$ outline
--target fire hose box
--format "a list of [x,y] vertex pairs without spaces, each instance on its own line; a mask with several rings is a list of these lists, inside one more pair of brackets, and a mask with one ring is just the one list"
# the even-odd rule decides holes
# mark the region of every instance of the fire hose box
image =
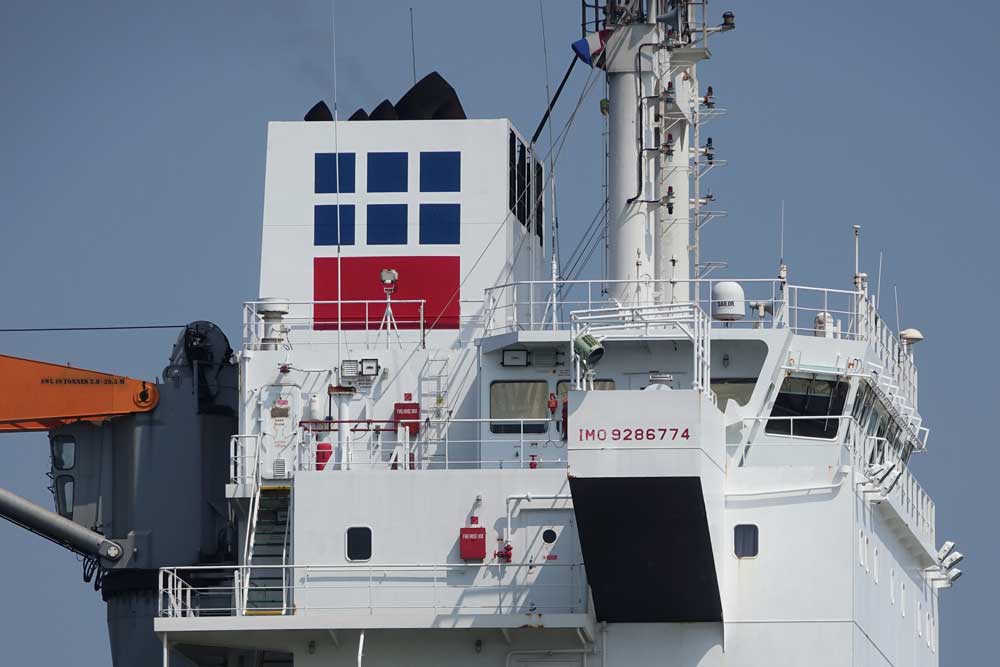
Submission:
[[473,560],[483,561],[486,556],[486,528],[481,526],[472,526],[460,528],[460,538],[459,542],[461,559],[468,561]]
[[409,429],[411,436],[418,434],[420,430],[420,405],[416,402],[398,402],[394,404],[393,422],[395,421],[399,427],[401,421]]

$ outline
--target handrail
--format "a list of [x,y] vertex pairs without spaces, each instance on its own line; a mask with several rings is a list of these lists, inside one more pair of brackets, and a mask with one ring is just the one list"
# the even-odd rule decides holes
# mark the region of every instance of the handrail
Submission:
[[[163,617],[233,616],[246,615],[246,601],[240,599],[241,582],[251,579],[255,570],[282,571],[281,584],[283,602],[254,609],[277,612],[279,603],[287,615],[320,611],[344,611],[406,608],[410,609],[445,610],[450,614],[479,613],[495,615],[544,612],[587,613],[586,583],[582,562],[565,563],[543,562],[428,563],[379,565],[369,563],[248,566],[244,565],[167,567],[159,570],[158,616]],[[412,593],[416,589],[425,589],[429,593],[424,597],[407,595],[407,604],[399,604],[392,595],[390,604],[380,605],[376,597],[380,591],[391,590],[395,584]],[[533,576],[542,569],[568,573],[559,577],[557,581],[536,581]],[[528,603],[527,592],[556,591],[556,597]],[[197,586],[191,583],[198,575],[223,575],[204,578],[208,585]],[[253,590],[277,592],[279,585],[258,587]],[[209,601],[224,600],[229,595],[232,602],[214,606]],[[450,597],[442,602],[439,593],[450,590]],[[499,597],[484,597],[480,594],[493,592]],[[213,583],[221,577],[223,584]],[[452,573],[466,576],[453,577]]]
[[[262,439],[258,437],[256,441],[254,488],[249,515],[249,522],[244,552],[243,562],[247,565],[251,562],[261,495],[262,477],[262,467],[261,463],[262,453]],[[245,615],[246,609],[245,605],[249,597],[250,577],[245,577],[243,582],[242,599],[242,607]]]

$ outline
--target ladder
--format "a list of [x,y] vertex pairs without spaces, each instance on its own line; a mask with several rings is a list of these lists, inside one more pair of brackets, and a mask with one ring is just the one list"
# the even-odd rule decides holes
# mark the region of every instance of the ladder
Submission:
[[289,605],[286,582],[289,578],[285,566],[288,561],[291,503],[291,485],[264,485],[259,488],[259,497],[248,535],[245,565],[249,566],[244,575],[244,615],[282,615],[288,613]]

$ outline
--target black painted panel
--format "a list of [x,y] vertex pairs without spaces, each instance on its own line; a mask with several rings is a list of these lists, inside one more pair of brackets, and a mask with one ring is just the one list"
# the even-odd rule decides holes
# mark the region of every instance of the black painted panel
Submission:
[[722,620],[721,600],[700,478],[696,477],[598,478],[571,478],[570,484],[588,581],[593,591],[597,620],[611,622],[716,622]]

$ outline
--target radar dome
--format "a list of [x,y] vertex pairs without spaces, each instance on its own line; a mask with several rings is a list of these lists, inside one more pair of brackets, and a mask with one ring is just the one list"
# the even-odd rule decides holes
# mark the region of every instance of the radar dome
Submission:
[[731,281],[721,281],[713,284],[711,291],[711,314],[713,319],[720,321],[735,321],[742,320],[745,315],[745,297],[743,288],[739,283]]

